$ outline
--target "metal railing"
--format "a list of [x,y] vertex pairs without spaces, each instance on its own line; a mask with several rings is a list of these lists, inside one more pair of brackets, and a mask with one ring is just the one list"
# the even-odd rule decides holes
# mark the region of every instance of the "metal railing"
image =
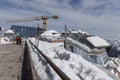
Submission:
[[27,41],[25,44],[24,53],[22,66],[21,79],[22,80],[33,80],[32,71],[32,69],[30,65],[31,64],[30,61],[28,52],[28,48]]

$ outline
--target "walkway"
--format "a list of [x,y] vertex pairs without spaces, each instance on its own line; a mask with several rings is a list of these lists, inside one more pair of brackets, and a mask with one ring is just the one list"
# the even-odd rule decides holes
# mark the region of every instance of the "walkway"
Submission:
[[3,45],[0,45],[0,80],[20,80],[21,76],[22,62],[23,54],[23,50],[21,46],[19,45],[17,45],[13,44],[15,45],[11,44],[7,44]]

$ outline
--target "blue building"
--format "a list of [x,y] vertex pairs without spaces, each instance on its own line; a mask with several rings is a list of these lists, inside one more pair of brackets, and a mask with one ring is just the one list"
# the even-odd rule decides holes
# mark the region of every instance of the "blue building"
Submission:
[[22,26],[16,25],[12,25],[10,29],[13,30],[17,35],[18,33],[20,37],[21,36],[23,38],[27,38],[33,36],[31,37],[35,37],[37,33],[37,28],[36,27]]

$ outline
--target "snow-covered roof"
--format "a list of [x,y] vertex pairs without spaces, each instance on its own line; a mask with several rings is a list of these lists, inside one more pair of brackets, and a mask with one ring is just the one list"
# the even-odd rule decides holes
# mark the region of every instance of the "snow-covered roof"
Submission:
[[69,28],[68,32],[73,33],[78,33],[78,31],[70,29]]
[[9,30],[4,33],[14,33],[14,31],[13,30]]
[[42,36],[58,36],[62,35],[58,32],[53,30],[46,30],[48,31],[44,31],[41,35]]
[[69,31],[72,33],[78,33],[78,31]]
[[88,33],[84,31],[78,30],[79,33],[90,35]]
[[100,37],[98,36],[90,36],[92,37],[87,37],[87,39],[90,43],[96,47],[105,47],[111,45],[109,43]]

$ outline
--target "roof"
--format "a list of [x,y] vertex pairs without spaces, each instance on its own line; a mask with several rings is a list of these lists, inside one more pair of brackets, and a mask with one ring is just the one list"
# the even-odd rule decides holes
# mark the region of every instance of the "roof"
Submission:
[[14,31],[13,30],[9,30],[4,33],[14,33]]
[[72,33],[78,33],[78,31],[69,31]]
[[100,37],[98,36],[90,36],[92,37],[87,37],[87,39],[90,43],[96,47],[106,47],[111,45],[106,41]]
[[85,34],[90,35],[88,33],[84,31],[78,30],[78,32],[82,34]]
[[48,31],[44,31],[41,35],[42,36],[60,36],[61,34],[56,31],[52,30],[46,30]]

